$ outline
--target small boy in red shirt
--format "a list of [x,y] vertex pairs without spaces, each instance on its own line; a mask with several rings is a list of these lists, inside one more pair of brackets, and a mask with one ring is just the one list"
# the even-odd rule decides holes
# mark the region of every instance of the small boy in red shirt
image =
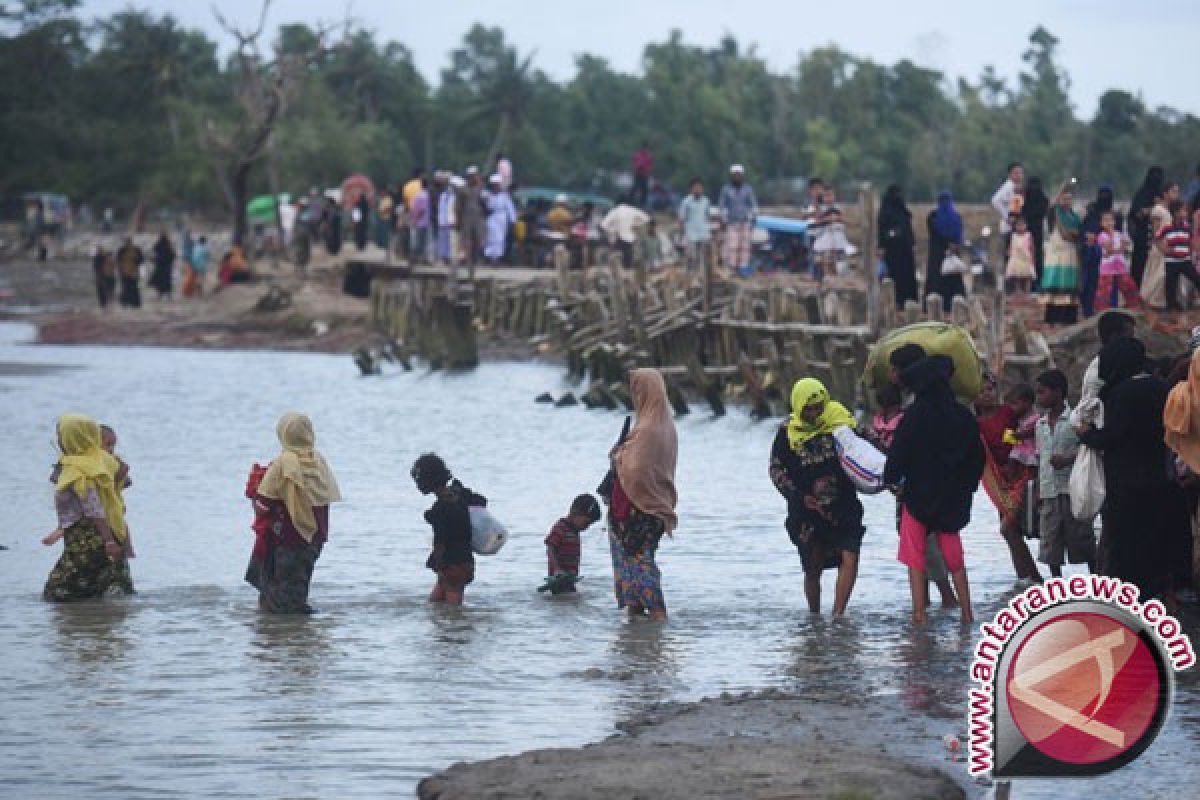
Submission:
[[575,498],[566,517],[562,518],[555,523],[545,540],[548,562],[548,573],[545,583],[538,591],[549,591],[553,594],[576,592],[575,585],[578,578],[581,553],[581,533],[601,518],[602,514],[598,501],[591,494],[583,494]]

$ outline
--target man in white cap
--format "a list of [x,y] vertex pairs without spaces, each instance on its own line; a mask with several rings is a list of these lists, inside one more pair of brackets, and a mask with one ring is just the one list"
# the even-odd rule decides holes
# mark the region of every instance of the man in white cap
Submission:
[[489,176],[489,193],[486,198],[487,210],[486,240],[483,254],[489,263],[497,265],[507,252],[509,231],[517,220],[517,214],[510,195],[504,186],[502,177],[499,173]]
[[730,169],[730,181],[721,190],[718,205],[726,226],[725,258],[727,266],[742,273],[748,272],[751,252],[751,233],[758,210],[756,198],[752,188],[745,181],[745,171],[741,164],[734,164]]

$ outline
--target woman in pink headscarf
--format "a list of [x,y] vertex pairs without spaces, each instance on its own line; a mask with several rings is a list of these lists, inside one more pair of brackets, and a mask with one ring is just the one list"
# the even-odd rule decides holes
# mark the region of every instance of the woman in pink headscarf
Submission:
[[629,434],[611,453],[614,477],[610,499],[610,539],[617,604],[633,617],[648,613],[654,619],[665,619],[667,615],[661,584],[661,574],[655,562],[656,549],[663,534],[670,534],[678,524],[675,509],[677,497],[674,481],[677,458],[677,436],[667,397],[665,383],[660,373],[652,369],[638,369],[630,372],[630,385],[636,420]]

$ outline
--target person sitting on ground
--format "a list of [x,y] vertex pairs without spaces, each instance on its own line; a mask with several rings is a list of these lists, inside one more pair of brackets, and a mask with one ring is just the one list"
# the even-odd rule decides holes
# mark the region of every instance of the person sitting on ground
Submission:
[[856,580],[862,539],[864,535],[863,508],[854,485],[841,467],[837,445],[832,432],[839,427],[855,425],[854,418],[842,404],[832,400],[823,384],[813,377],[796,381],[791,394],[792,415],[776,435],[771,451],[769,473],[773,483],[786,500],[788,513],[785,527],[800,556],[804,575],[804,590],[810,614],[820,613],[821,575],[826,568],[836,568],[838,572],[832,616],[844,616]]
[[250,279],[250,272],[241,247],[237,245],[233,245],[223,258],[218,270],[218,290],[234,283],[248,283]]
[[539,591],[547,590],[554,594],[573,593],[579,576],[581,553],[581,533],[601,518],[602,513],[598,500],[590,494],[581,494],[574,499],[567,515],[556,522],[545,540],[547,550],[548,570],[545,584]]
[[933,355],[914,364],[901,372],[901,382],[916,396],[898,427],[885,467],[884,482],[897,489],[903,506],[898,559],[908,567],[914,624],[923,625],[926,621],[927,592],[925,570],[926,541],[930,534],[937,536],[960,603],[962,624],[973,622],[969,584],[959,532],[969,523],[972,499],[984,467],[983,447],[974,415],[957,401],[949,383],[954,364],[947,356]]
[[1077,520],[1071,512],[1070,495],[1070,476],[1079,445],[1079,440],[1070,422],[1070,409],[1066,402],[1068,383],[1065,373],[1055,368],[1043,373],[1037,379],[1037,405],[1044,410],[1036,425],[1037,450],[1039,461],[1038,469],[1040,536],[1039,560],[1047,565],[1053,577],[1061,577],[1064,558],[1071,564],[1087,563],[1089,572],[1095,572],[1095,539],[1091,520]]
[[425,566],[436,573],[437,580],[429,598],[430,602],[459,606],[463,603],[465,589],[474,579],[475,564],[471,541],[470,506],[486,507],[487,499],[473,492],[453,477],[443,460],[437,454],[425,453],[414,462],[410,473],[418,490],[423,494],[436,496],[435,504],[423,514],[433,531],[433,547]]

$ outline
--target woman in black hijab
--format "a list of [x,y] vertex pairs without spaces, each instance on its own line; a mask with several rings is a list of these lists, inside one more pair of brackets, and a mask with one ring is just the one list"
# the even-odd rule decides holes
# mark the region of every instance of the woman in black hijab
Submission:
[[1044,241],[1047,213],[1049,209],[1049,199],[1044,191],[1040,177],[1032,176],[1026,183],[1022,214],[1026,221],[1028,230],[1033,237],[1036,280],[1040,282],[1044,265]]
[[1139,287],[1141,286],[1150,248],[1152,227],[1151,212],[1165,184],[1165,174],[1162,166],[1152,166],[1148,171],[1143,183],[1132,198],[1128,216],[1128,230],[1133,246],[1131,261],[1131,275]]
[[895,300],[897,309],[903,309],[907,300],[917,300],[917,288],[915,271],[914,238],[910,212],[903,199],[901,187],[894,184],[887,188],[883,196],[878,217],[878,246],[880,254],[894,283]]
[[1139,586],[1143,600],[1169,593],[1173,556],[1177,549],[1172,543],[1191,533],[1185,494],[1167,475],[1167,450],[1164,441],[1163,413],[1168,393],[1167,384],[1148,373],[1144,344],[1129,336],[1109,342],[1100,352],[1099,375],[1105,385],[1099,394],[1105,405],[1104,427],[1099,429],[1084,428],[1080,435],[1081,442],[1103,453],[1106,489],[1105,530],[1111,548],[1106,573]]

